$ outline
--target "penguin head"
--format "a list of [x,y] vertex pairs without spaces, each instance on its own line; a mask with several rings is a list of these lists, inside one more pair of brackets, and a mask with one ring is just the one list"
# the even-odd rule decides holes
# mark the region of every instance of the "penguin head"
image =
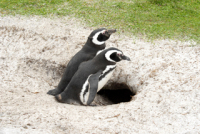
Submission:
[[92,42],[96,45],[101,45],[105,43],[105,41],[109,39],[111,34],[116,32],[116,29],[112,29],[108,30],[105,28],[100,28],[95,30],[89,35],[89,37],[87,38],[91,39]]
[[116,48],[113,47],[105,50],[106,52],[105,53],[105,57],[108,61],[113,62],[118,62],[122,60],[126,60],[130,61],[130,58],[129,57],[124,55],[122,51]]

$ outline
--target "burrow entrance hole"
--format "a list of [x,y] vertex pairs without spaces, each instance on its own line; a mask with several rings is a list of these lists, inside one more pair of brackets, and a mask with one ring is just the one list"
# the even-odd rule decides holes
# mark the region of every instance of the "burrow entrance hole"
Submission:
[[133,99],[131,98],[137,93],[135,92],[134,92],[130,89],[128,85],[124,83],[117,83],[113,82],[115,83],[110,83],[110,84],[106,86],[97,93],[97,96],[95,100],[96,105],[107,105],[118,104],[122,102],[129,102]]
[[[136,94],[136,90],[130,89],[134,87],[129,88],[129,87],[126,83],[122,83],[112,82],[114,83],[110,83],[102,88],[97,94],[93,102],[92,103],[98,106],[103,106],[117,104],[124,102],[129,102],[131,101],[133,96]],[[55,64],[57,63],[42,59],[39,60],[35,59],[31,59],[27,58],[26,60],[26,64],[38,73],[44,72],[46,72],[47,76],[51,76],[49,77],[45,77],[46,79],[46,81],[52,81],[48,83],[50,84],[48,85],[53,85],[50,83],[54,83],[54,81],[56,85],[59,81],[59,80],[63,73],[66,66],[58,64]],[[39,72],[38,69],[39,67],[41,71]],[[44,75],[43,73],[42,75]]]

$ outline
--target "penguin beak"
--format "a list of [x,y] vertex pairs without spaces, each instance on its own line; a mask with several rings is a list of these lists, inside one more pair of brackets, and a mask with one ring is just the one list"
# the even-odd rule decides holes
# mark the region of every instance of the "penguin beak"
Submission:
[[117,32],[116,31],[116,29],[109,29],[111,30],[106,30],[103,34],[108,37],[113,33]]
[[129,57],[122,54],[118,54],[119,58],[123,60],[131,61]]

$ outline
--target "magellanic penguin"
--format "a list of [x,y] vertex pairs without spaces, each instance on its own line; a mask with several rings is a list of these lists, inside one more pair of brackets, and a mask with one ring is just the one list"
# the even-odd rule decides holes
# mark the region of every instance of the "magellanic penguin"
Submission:
[[105,41],[109,39],[111,34],[117,32],[115,31],[117,30],[113,29],[108,30],[104,28],[100,28],[93,31],[89,36],[86,43],[85,44],[81,50],[75,54],[69,62],[59,83],[56,89],[50,90],[46,93],[54,96],[59,94],[64,91],[67,86],[69,83],[71,79],[77,70],[79,66],[82,62],[87,61],[95,57],[98,52],[104,49],[105,49]]
[[130,58],[124,55],[122,51],[116,48],[111,47],[113,48],[106,49],[104,50],[91,60],[81,63],[77,71],[70,82],[65,90],[60,94],[56,96],[55,97],[58,102],[79,105],[90,105],[93,101],[95,97],[97,92],[105,85],[112,75],[113,72],[116,67],[116,62],[118,62],[122,60],[126,60],[130,61]]

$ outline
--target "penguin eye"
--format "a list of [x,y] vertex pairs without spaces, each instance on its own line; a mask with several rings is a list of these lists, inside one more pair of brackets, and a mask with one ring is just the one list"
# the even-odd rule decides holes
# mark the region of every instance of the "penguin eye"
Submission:
[[123,56],[123,54],[119,53],[117,53],[117,57],[121,60]]
[[117,56],[121,56],[121,54],[119,53],[117,53]]
[[109,32],[106,31],[108,30],[104,30],[102,33],[103,35]]

